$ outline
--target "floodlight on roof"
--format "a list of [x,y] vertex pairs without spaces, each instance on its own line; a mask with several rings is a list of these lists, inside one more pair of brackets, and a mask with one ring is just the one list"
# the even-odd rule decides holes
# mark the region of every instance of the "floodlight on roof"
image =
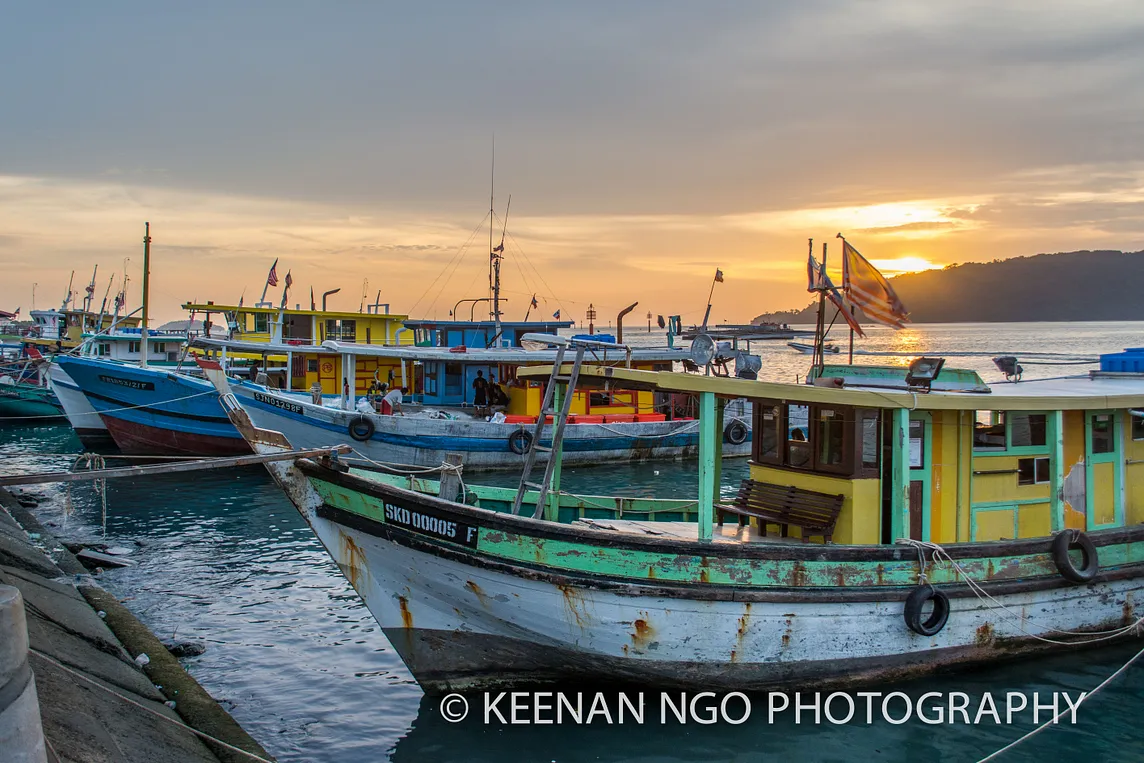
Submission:
[[906,375],[906,385],[912,387],[917,386],[928,390],[933,381],[938,377],[945,362],[945,358],[932,358],[923,356],[912,361]]

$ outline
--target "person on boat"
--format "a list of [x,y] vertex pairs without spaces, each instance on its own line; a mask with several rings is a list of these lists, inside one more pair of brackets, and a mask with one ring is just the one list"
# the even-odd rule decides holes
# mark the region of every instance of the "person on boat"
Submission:
[[382,398],[380,414],[385,415],[392,415],[399,414],[404,415],[402,407],[403,398],[403,394],[408,391],[406,387],[392,389]]
[[490,373],[489,379],[488,396],[490,406],[496,407],[503,406],[507,406],[508,402],[508,398],[506,392],[496,380],[495,375]]
[[474,392],[473,404],[478,410],[479,415],[488,405],[488,382],[483,375],[483,371],[478,370],[476,378],[472,381],[472,388]]

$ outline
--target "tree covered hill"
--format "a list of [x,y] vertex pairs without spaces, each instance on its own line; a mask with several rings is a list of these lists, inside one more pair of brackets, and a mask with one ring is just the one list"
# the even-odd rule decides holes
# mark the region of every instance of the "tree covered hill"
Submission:
[[[889,279],[916,323],[1117,320],[1144,320],[1144,252],[1126,252],[1102,250],[1047,254],[949,266],[944,269],[905,274]],[[755,318],[754,322],[812,323],[816,319],[816,301],[804,309],[763,314]]]

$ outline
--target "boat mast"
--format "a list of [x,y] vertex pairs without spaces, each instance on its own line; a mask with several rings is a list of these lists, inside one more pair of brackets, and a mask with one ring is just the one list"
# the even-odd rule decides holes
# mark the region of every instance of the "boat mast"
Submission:
[[69,283],[68,290],[61,308],[61,312],[66,311],[72,300],[72,288],[74,277],[74,269],[69,278]]
[[96,263],[91,281],[85,292],[84,305],[83,310],[85,313],[90,311],[90,308],[94,295],[96,276],[98,269],[98,265]]
[[140,344],[140,367],[147,368],[148,344],[149,292],[149,257],[151,238],[149,231],[149,222],[145,223],[143,278],[142,310]]
[[490,262],[490,289],[493,308],[492,312],[494,321],[494,341],[498,342],[501,331],[501,313],[499,305],[500,297],[500,267],[503,249],[503,244],[499,252],[493,247],[494,227],[495,174],[495,135],[492,147],[492,156],[490,180],[489,240]]
[[[825,291],[820,289],[816,328],[815,345],[812,366],[816,376],[823,370],[824,361],[825,327],[824,323],[825,309]],[[824,274],[826,272],[827,254],[827,243],[823,242],[823,246],[821,267]],[[808,238],[808,245],[811,256],[813,253],[813,240]]]

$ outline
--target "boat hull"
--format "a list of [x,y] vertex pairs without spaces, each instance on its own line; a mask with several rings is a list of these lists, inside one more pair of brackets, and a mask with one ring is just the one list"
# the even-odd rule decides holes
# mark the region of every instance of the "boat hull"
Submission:
[[64,412],[57,399],[50,390],[23,384],[6,385],[0,385],[0,418],[25,423],[38,423],[53,422],[64,418]]
[[[1000,575],[987,590],[1006,610],[979,598],[964,584],[942,585],[953,607],[948,624],[936,636],[920,636],[907,628],[903,618],[904,599],[917,583],[917,553],[912,549],[875,547],[823,547],[816,544],[719,544],[673,543],[494,514],[303,465],[301,470],[314,478],[320,502],[304,515],[424,690],[431,693],[526,686],[574,681],[639,683],[646,686],[738,690],[855,685],[907,678],[953,667],[983,664],[1050,649],[1073,648],[1080,637],[1060,634],[1121,629],[1135,621],[1137,604],[1144,599],[1144,565],[1126,531],[1104,537],[1118,542],[1104,553],[1127,562],[1085,586],[1071,585],[1053,570],[1045,552],[1050,540],[981,544],[984,557],[965,564],[978,575]],[[454,537],[437,538],[452,522]]]
[[[439,420],[421,416],[368,416],[375,429],[369,440],[356,441],[349,436],[349,424],[363,414],[314,405],[300,396],[278,394],[247,383],[230,385],[256,427],[283,433],[295,447],[305,448],[350,442],[362,457],[379,462],[427,466],[440,465],[449,453],[462,453],[466,470],[520,468],[525,458],[510,447],[510,438],[522,430],[531,433],[533,427],[468,419]],[[698,421],[686,421],[567,425],[563,443],[563,463],[568,466],[659,459],[695,458],[698,451]],[[741,416],[747,437],[741,444],[723,443],[723,454],[729,456],[747,456],[750,450],[750,416]],[[548,456],[542,451],[537,460],[542,463]],[[546,427],[546,435],[551,435],[553,427]]]
[[50,385],[60,402],[68,421],[85,447],[104,447],[114,444],[114,440],[100,416],[74,381],[57,363],[52,363],[49,370]]
[[100,417],[117,446],[125,453],[143,455],[237,455],[251,452],[245,441],[230,422],[218,402],[218,394],[210,383],[162,370],[87,358],[61,357],[57,361],[65,372],[71,377]]

